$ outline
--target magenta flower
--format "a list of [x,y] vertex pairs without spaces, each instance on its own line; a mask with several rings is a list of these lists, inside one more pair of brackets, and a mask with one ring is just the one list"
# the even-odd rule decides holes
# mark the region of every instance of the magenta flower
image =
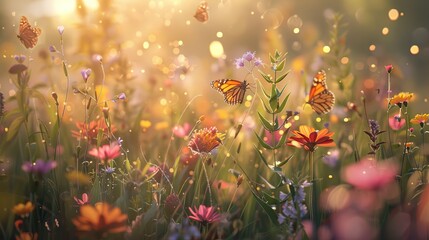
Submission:
[[396,131],[401,129],[405,124],[406,123],[405,119],[401,119],[399,115],[396,115],[389,118],[389,124],[390,128]]
[[104,164],[107,162],[109,162],[120,155],[120,146],[116,144],[108,145],[107,144],[97,148],[94,148],[88,152],[90,155],[95,157],[99,158],[102,164]]
[[390,64],[391,65],[387,65],[386,64],[385,69],[387,72],[388,73],[390,74],[392,72],[393,68],[394,67]]
[[214,207],[207,207],[204,205],[200,205],[198,209],[195,207],[194,206],[194,211],[190,206],[189,209],[191,213],[191,216],[188,217],[191,219],[200,222],[203,224],[207,224],[216,222],[220,220],[221,216],[216,212]]
[[55,161],[44,161],[40,159],[39,159],[35,161],[37,162],[31,163],[33,162],[24,162],[22,165],[22,169],[24,172],[36,174],[41,176],[47,173],[53,169],[57,166],[57,162]]
[[244,59],[242,58],[238,58],[237,60],[236,58],[234,63],[237,69],[241,68],[245,66],[244,61]]
[[78,199],[75,195],[74,199],[78,205],[84,205],[88,203],[89,203],[89,198],[87,194],[85,193],[82,194],[82,199]]
[[255,52],[251,53],[253,52],[247,51],[249,52],[244,53],[242,57],[242,59],[246,59],[245,60],[250,62],[251,61],[255,58]]
[[173,128],[173,132],[175,136],[182,138],[187,137],[191,130],[191,125],[188,123],[184,123],[182,126],[178,125],[177,125]]
[[343,179],[350,184],[356,187],[356,188],[368,190],[379,189],[385,186],[394,181],[398,170],[398,166],[386,160],[384,161],[377,161],[371,158],[365,158],[357,163],[347,166],[343,174]]
[[264,65],[263,64],[262,60],[259,58],[255,58],[254,61],[254,66],[256,67]]

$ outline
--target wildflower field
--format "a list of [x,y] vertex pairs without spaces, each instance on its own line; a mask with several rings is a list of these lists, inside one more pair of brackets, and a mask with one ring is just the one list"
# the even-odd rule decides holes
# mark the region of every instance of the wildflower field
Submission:
[[429,239],[429,148],[425,140],[428,132],[429,112],[427,96],[429,69],[429,21],[425,10],[429,5],[423,1],[262,0],[258,1],[220,0],[68,0],[19,1],[2,2],[0,40],[0,239],[40,240],[51,239],[166,239],[170,240],[223,239]]

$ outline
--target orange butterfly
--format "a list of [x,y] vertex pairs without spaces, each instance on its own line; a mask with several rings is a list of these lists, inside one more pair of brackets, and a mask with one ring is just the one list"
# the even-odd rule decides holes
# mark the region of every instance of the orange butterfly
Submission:
[[326,80],[326,74],[324,70],[321,70],[314,76],[313,81],[306,104],[309,104],[312,108],[317,114],[325,114],[331,111],[334,105],[335,101],[335,97],[333,93],[327,89]]
[[17,36],[23,44],[27,49],[35,47],[38,41],[38,37],[39,37],[41,33],[41,29],[37,27],[33,27],[29,24],[28,19],[24,16],[22,16],[20,20],[19,29],[19,33]]
[[196,11],[194,15],[195,18],[199,21],[203,23],[207,22],[209,17],[208,12],[208,5],[206,1],[202,1]]
[[218,91],[224,95],[224,99],[226,103],[233,105],[239,103],[240,105],[243,101],[245,94],[246,91],[249,85],[245,80],[242,82],[237,80],[227,79],[220,79],[211,82],[211,86]]

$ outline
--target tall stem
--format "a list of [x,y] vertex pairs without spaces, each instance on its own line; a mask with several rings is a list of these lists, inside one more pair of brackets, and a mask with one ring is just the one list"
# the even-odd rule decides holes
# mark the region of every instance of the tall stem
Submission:
[[316,187],[317,177],[317,166],[315,161],[314,160],[314,151],[310,151],[309,154],[309,162],[310,174],[312,185],[311,187],[312,189],[309,195],[309,202],[311,203],[310,214],[310,219],[312,223],[312,230],[313,228],[312,235],[312,239],[317,239],[318,218],[317,220],[318,215],[317,213],[318,207],[317,186]]

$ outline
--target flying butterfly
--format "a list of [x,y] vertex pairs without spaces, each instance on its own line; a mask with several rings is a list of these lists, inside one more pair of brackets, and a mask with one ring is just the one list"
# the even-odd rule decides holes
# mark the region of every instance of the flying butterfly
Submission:
[[194,18],[195,18],[199,21],[203,23],[207,22],[209,18],[208,11],[208,5],[206,1],[202,1],[196,10],[195,15],[194,13]]
[[35,47],[38,41],[38,37],[39,37],[41,33],[41,29],[37,27],[33,27],[29,24],[28,19],[24,16],[22,16],[20,20],[19,29],[19,33],[17,36],[20,40],[22,43],[27,49]]
[[321,70],[314,76],[313,81],[312,86],[311,86],[308,98],[308,102],[307,102],[317,114],[325,114],[331,111],[334,105],[335,101],[335,97],[332,92],[328,90],[326,83],[326,74],[324,70]]
[[249,85],[245,80],[242,82],[237,80],[227,79],[220,79],[211,82],[211,86],[218,91],[224,95],[224,99],[226,103],[233,105],[239,103],[240,105],[243,101],[245,94],[246,91]]

